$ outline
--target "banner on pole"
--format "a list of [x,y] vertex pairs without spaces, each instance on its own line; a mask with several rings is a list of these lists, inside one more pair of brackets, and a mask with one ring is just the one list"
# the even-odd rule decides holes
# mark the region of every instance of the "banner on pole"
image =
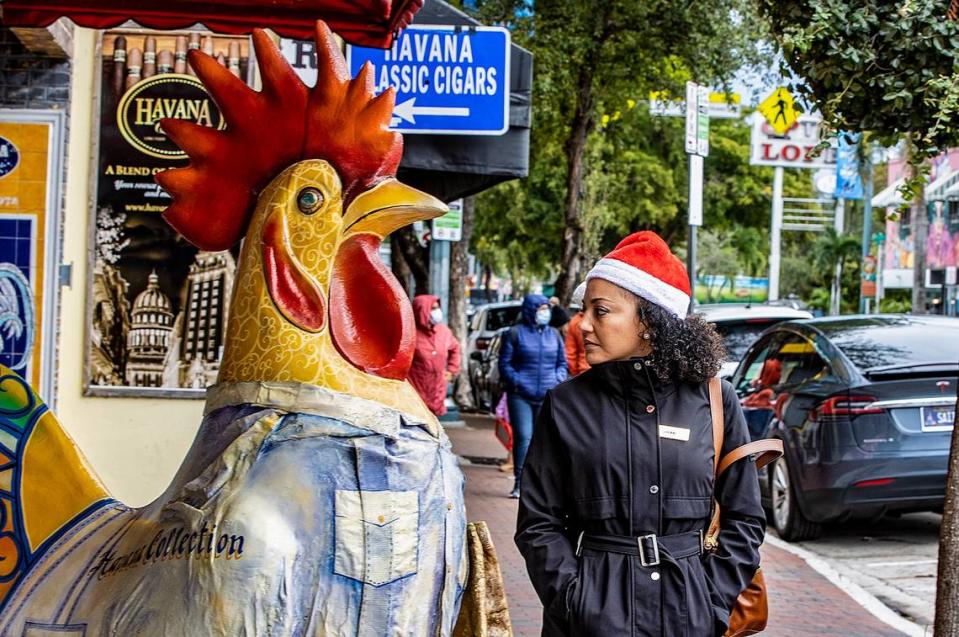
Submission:
[[859,148],[859,142],[862,134],[856,133],[840,133],[836,154],[836,177],[835,198],[861,200],[864,195],[864,188],[860,173]]

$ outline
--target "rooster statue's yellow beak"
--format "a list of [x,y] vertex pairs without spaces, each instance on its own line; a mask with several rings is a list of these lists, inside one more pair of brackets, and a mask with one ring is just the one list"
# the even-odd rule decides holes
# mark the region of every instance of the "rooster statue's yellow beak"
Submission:
[[448,208],[442,201],[428,194],[406,185],[393,178],[389,178],[358,195],[348,207],[343,220],[344,238],[362,234],[371,234],[382,240],[393,232],[416,221],[433,219],[446,213]]

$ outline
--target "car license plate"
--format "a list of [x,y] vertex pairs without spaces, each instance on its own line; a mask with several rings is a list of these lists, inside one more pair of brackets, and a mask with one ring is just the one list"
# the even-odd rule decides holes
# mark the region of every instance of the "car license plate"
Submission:
[[955,405],[949,405],[947,406],[932,406],[920,408],[921,426],[923,432],[936,432],[951,431],[955,422]]

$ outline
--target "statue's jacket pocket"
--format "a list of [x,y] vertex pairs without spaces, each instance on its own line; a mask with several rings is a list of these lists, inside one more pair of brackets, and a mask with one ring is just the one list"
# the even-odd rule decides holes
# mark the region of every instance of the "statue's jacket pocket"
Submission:
[[337,490],[335,494],[335,544],[334,573],[375,586],[382,586],[417,572],[419,507],[417,491],[361,491]]

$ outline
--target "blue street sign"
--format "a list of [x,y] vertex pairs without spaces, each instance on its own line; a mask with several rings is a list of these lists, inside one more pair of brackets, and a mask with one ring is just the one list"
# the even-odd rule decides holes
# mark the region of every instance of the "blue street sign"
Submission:
[[391,86],[398,91],[390,128],[406,134],[502,135],[509,129],[510,59],[510,32],[502,27],[460,27],[431,25],[420,27],[412,26],[401,32],[391,49],[386,50],[349,46],[347,54],[350,71],[354,78],[365,62],[373,64],[373,76],[377,94]]
[[836,187],[835,198],[862,200],[865,193],[859,170],[858,144],[861,138],[861,134],[845,133],[841,132],[838,136],[839,140],[836,156]]

